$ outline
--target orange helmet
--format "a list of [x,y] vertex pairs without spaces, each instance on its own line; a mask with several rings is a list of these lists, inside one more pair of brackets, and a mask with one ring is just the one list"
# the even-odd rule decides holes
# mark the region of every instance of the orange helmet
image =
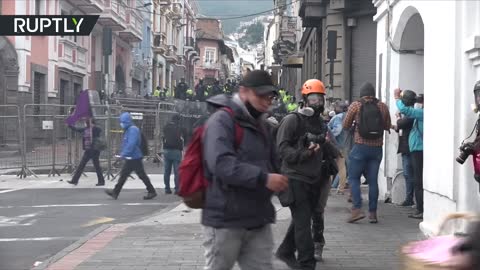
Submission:
[[317,79],[312,79],[308,80],[304,83],[301,91],[302,95],[308,95],[314,93],[322,94],[324,95],[326,94],[326,90],[324,85],[323,82]]

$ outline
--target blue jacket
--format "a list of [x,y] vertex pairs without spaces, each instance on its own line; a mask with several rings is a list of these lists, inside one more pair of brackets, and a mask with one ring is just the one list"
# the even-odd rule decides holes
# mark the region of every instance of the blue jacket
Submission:
[[141,149],[141,139],[140,130],[135,126],[129,113],[126,112],[121,114],[120,119],[120,123],[123,124],[124,134],[121,154],[119,155],[123,158],[134,159],[134,160],[144,158]]
[[343,128],[343,121],[345,117],[346,113],[341,113],[336,115],[332,118],[328,124],[328,126],[329,130],[334,137],[334,144],[341,150],[345,149],[347,137],[347,133]]
[[215,107],[230,107],[234,111],[236,120],[243,129],[243,138],[237,150],[234,144],[235,138],[234,121],[228,112],[219,109],[208,119],[203,139],[203,155],[206,174],[210,184],[207,188],[205,206],[202,212],[202,225],[217,228],[234,228],[251,229],[260,227],[275,222],[275,210],[271,200],[272,192],[266,188],[267,174],[276,171],[274,159],[275,155],[273,143],[266,128],[264,120],[254,120],[248,113],[246,108],[237,97],[229,98],[225,94],[208,99],[209,104]]
[[405,106],[401,100],[397,100],[397,107],[401,113],[405,115],[406,117],[414,119],[414,123],[409,136],[409,144],[410,152],[423,151],[423,133],[424,113],[424,109],[416,109],[412,107]]

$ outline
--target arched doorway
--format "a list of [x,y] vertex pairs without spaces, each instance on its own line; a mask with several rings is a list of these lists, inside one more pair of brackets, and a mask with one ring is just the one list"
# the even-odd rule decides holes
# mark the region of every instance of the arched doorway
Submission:
[[6,37],[0,36],[0,115],[7,116],[0,118],[0,146],[3,151],[8,150],[8,147],[13,144],[17,145],[19,142],[18,118],[14,117],[19,113],[14,106],[7,106],[10,105],[17,105],[21,108],[22,104],[18,97],[18,67],[17,54],[15,48]]
[[[408,7],[401,16],[393,40],[392,48],[398,59],[398,86],[404,90],[408,89],[414,91],[418,94],[424,94],[424,45],[425,39],[423,19],[417,9],[413,7]],[[394,183],[392,194],[394,203],[401,203],[405,198],[405,182],[404,177],[398,177]],[[399,155],[397,168],[403,171],[403,158]],[[410,162],[414,162],[413,161],[410,154]]]
[[0,105],[11,104],[18,104],[17,96],[18,88],[18,71],[19,71],[16,51],[14,47],[6,37],[0,37]]
[[126,83],[125,74],[123,70],[122,65],[117,65],[115,71],[115,83],[116,87],[115,91],[118,95],[123,96],[125,95],[126,85]]
[[419,13],[415,13],[410,16],[406,22],[402,33],[397,33],[399,41],[399,45],[398,49],[400,66],[399,71],[399,86],[403,89],[411,89],[418,93],[423,93],[424,89],[424,26],[423,21]]

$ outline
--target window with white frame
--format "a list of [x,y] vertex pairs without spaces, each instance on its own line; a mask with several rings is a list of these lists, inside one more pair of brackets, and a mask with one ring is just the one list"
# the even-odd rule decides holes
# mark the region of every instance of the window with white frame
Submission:
[[216,61],[215,54],[216,56],[216,49],[214,48],[205,48],[205,63],[215,63]]

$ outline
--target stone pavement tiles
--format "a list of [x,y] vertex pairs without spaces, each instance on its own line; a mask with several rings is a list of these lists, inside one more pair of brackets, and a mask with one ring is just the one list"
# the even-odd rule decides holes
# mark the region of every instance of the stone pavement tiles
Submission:
[[[202,227],[198,223],[198,211],[188,212],[175,210],[138,223],[130,224],[126,226],[116,225],[102,233],[91,241],[84,244],[88,249],[79,248],[80,253],[73,257],[75,251],[56,263],[47,268],[53,270],[141,270],[186,270],[203,269]],[[346,196],[331,195],[329,201],[326,213],[326,230],[325,235],[327,243],[324,253],[325,261],[317,264],[317,269],[332,270],[348,270],[401,269],[400,247],[410,241],[424,239],[418,228],[418,221],[406,217],[414,210],[387,204],[379,203],[379,224],[369,224],[367,219],[361,221],[356,224],[347,224],[345,221],[349,213]],[[286,209],[279,209],[283,211],[274,227],[275,249],[279,245],[289,224],[288,214],[285,216]],[[290,269],[278,260],[274,260],[276,270],[285,270]]]

